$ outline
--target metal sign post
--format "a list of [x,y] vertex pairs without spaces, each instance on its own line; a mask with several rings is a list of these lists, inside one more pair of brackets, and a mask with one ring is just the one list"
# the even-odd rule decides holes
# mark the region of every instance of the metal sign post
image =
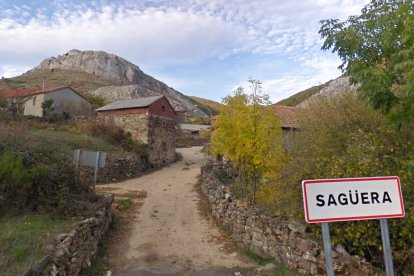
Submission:
[[330,276],[334,276],[333,264],[331,252],[331,244],[330,239],[329,226],[327,222],[323,222],[325,223],[321,223],[322,229],[323,243],[324,247],[325,263],[326,261],[327,275]]
[[388,224],[387,219],[380,219],[381,232],[383,248],[384,258],[386,269],[386,275],[389,276],[394,276],[393,262],[392,258],[390,242]]
[[99,150],[96,154],[95,169],[94,174],[94,178],[93,191],[95,192],[97,180],[98,172],[99,163],[101,154],[99,153],[101,153]]
[[73,153],[73,161],[76,167],[76,172],[78,175],[79,166],[91,166],[95,168],[94,170],[93,183],[93,191],[95,192],[96,185],[98,176],[98,168],[104,168],[105,166],[106,156],[106,152],[96,151],[82,151],[79,149],[75,149]]
[[75,165],[75,174],[76,172],[75,179],[75,183],[78,183],[79,179],[79,173],[78,175],[79,170],[80,160],[80,156],[81,150],[79,149],[74,149],[73,157]]

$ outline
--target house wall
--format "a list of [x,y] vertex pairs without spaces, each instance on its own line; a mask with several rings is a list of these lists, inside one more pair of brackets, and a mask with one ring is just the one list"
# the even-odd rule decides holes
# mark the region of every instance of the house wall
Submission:
[[149,106],[149,114],[157,115],[171,119],[175,119],[176,115],[175,111],[173,109],[168,101],[165,97],[162,98],[156,101]]
[[60,112],[65,112],[72,115],[76,115],[81,113],[87,108],[91,106],[88,101],[76,93],[72,90],[68,88],[63,88],[65,89],[60,89],[55,91],[44,94],[44,101],[51,99],[53,99],[55,108]]
[[202,137],[200,134],[201,131],[194,131],[183,129],[177,129],[176,132],[176,142],[175,142],[177,147],[187,147],[198,146],[202,146],[210,140],[206,137]]
[[282,133],[283,145],[285,150],[290,150],[294,146],[296,139],[298,129],[292,128],[282,127]]
[[44,100],[45,94],[37,94],[39,95],[34,95],[28,98],[27,99],[23,104],[24,108],[23,114],[25,115],[29,115],[33,116],[42,117],[43,115],[42,102],[43,104]]
[[175,160],[175,120],[159,116],[148,114],[142,114],[138,113],[132,114],[115,114],[108,111],[98,112],[98,119],[102,120],[108,124],[114,124],[131,133],[132,138],[140,143],[147,144],[149,149],[148,155],[148,159],[151,165],[158,167],[171,162]]
[[175,120],[153,115],[149,115],[148,120],[149,124],[148,131],[149,159],[150,163],[157,167],[170,163],[174,161],[176,157],[175,146]]
[[[127,132],[131,133],[131,135],[134,140],[144,144],[148,144],[148,114],[144,113],[133,113],[125,114],[121,112],[117,113],[112,111],[103,111],[98,113],[98,119],[102,120],[107,124],[113,124],[121,128]],[[123,111],[121,110],[114,110],[117,111]]]
[[54,105],[57,111],[61,112],[65,112],[69,114],[74,115],[80,114],[86,110],[84,109],[90,107],[89,102],[79,95],[68,88],[64,88],[58,90],[41,94],[35,94],[31,96],[28,96],[28,100],[24,104],[24,115],[29,115],[33,116],[42,117],[43,115],[42,103],[50,99],[54,100]]

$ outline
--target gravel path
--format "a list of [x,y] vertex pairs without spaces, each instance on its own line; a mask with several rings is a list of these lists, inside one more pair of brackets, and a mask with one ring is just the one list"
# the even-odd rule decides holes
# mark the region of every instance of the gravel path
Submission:
[[200,168],[205,158],[200,151],[200,147],[177,149],[183,156],[183,160],[172,164],[160,170],[138,178],[119,183],[104,185],[97,189],[107,189],[114,193],[133,193],[145,191],[147,195],[137,213],[131,227],[130,235],[121,242],[121,253],[113,260],[109,261],[115,265],[113,275],[251,275],[254,263],[232,249],[231,245],[221,235],[214,223],[201,215],[198,208],[200,198],[196,190],[197,177],[200,173]]

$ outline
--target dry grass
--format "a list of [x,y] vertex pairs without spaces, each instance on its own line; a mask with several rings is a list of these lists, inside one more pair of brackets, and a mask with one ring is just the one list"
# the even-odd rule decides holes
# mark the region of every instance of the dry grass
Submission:
[[[194,96],[189,96],[189,98],[196,102],[198,104],[202,106],[206,106],[211,109],[213,115],[215,115],[219,113],[219,110],[222,105],[222,104],[215,101],[198,97]],[[200,107],[203,112],[207,112],[208,115],[208,111],[206,111],[207,108]]]
[[71,70],[58,70],[54,69],[53,71],[49,70],[38,70],[13,78],[5,78],[0,80],[0,90],[5,89],[16,89],[29,88],[42,87],[44,77],[46,87],[70,86],[78,92],[85,94],[93,91],[102,86],[115,85],[119,85],[123,84],[119,80],[105,79],[95,75],[84,72]]

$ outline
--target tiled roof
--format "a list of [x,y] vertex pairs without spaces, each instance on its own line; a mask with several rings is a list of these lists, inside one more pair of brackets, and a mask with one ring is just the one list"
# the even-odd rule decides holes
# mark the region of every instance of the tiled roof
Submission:
[[8,98],[22,97],[31,95],[42,94],[53,92],[57,90],[68,88],[73,89],[68,86],[59,86],[61,87],[48,88],[43,90],[39,88],[29,89],[25,88],[23,89],[11,90],[13,89],[4,90],[0,90],[0,95],[1,95]]
[[296,107],[284,106],[274,105],[272,106],[275,111],[276,115],[280,121],[281,127],[288,128],[298,128],[298,120],[297,116],[298,108]]
[[135,108],[143,107],[147,107],[164,96],[153,96],[151,97],[143,97],[134,99],[120,100],[104,106],[95,110],[96,111],[105,111],[122,109]]

